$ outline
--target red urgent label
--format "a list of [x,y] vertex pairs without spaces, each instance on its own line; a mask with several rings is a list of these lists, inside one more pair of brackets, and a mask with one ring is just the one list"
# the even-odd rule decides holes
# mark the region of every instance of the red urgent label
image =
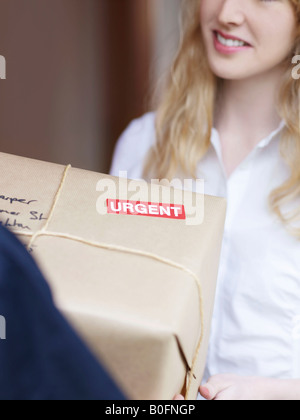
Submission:
[[108,199],[107,202],[108,214],[129,215],[142,216],[164,218],[170,219],[185,220],[186,218],[185,209],[183,205],[149,203],[137,201],[122,200],[118,200]]

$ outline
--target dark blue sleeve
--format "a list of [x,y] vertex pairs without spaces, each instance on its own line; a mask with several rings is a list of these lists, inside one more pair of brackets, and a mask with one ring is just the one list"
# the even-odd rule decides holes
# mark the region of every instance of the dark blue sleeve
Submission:
[[33,260],[19,241],[9,232],[0,227],[0,313],[1,319],[0,338],[7,338],[0,340],[0,400],[122,400],[124,397],[104,370],[88,350],[53,304],[51,293],[47,284]]

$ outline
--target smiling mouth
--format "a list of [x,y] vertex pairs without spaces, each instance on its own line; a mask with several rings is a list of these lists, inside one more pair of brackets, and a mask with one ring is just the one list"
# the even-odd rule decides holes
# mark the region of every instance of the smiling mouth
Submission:
[[219,31],[214,31],[214,33],[219,43],[226,47],[232,47],[230,48],[239,47],[251,47],[251,45],[244,41],[236,39],[228,39],[222,36]]

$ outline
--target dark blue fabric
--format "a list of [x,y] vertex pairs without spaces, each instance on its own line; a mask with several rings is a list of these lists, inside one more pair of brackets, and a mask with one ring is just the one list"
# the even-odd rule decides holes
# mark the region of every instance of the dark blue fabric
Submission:
[[124,398],[112,381],[55,307],[48,287],[39,270],[31,257],[15,237],[9,232],[0,226],[0,315],[6,318],[6,340],[0,340],[0,400],[120,400]]

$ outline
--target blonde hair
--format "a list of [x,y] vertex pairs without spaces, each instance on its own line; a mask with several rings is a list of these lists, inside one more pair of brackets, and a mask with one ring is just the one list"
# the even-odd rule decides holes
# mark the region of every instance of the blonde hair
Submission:
[[[199,18],[200,0],[183,0],[182,36],[180,46],[169,75],[167,85],[159,105],[156,118],[156,143],[148,154],[144,171],[144,178],[173,179],[179,172],[196,179],[199,161],[204,157],[210,148],[214,114],[218,95],[222,81],[213,74],[209,66],[205,49]],[[291,171],[289,179],[282,185],[271,193],[269,199],[270,208],[280,219],[289,230],[300,239],[300,229],[295,229],[294,223],[300,220],[300,207],[295,208],[292,212],[284,213],[282,208],[300,197],[300,81],[292,78],[292,58],[300,53],[300,0],[290,0],[294,7],[298,22],[299,32],[286,64],[286,70],[282,86],[279,93],[278,114],[286,123],[281,139],[281,154]]]

